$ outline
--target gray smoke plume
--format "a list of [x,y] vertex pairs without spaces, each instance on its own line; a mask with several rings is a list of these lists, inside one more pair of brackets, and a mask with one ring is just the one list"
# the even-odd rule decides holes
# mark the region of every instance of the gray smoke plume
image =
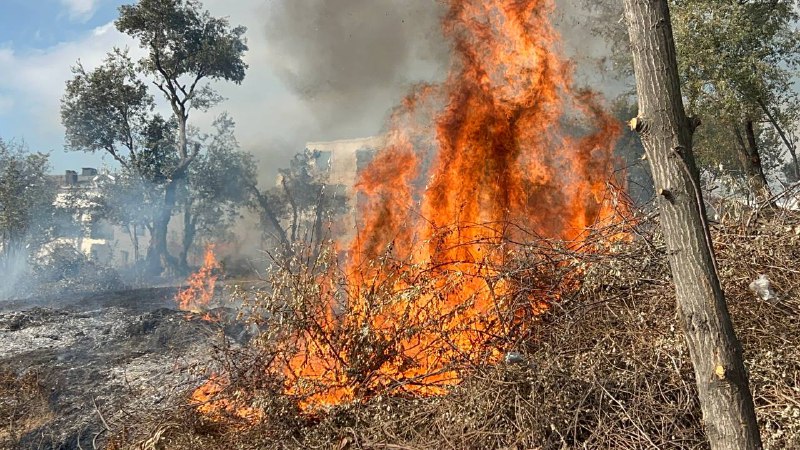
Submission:
[[561,36],[564,56],[570,59],[575,65],[574,81],[578,86],[590,88],[594,91],[604,94],[609,100],[632,90],[634,80],[627,78],[621,68],[615,65],[612,55],[611,43],[604,34],[621,27],[623,35],[618,38],[627,38],[621,14],[621,5],[619,5],[619,16],[611,14],[617,5],[611,0],[600,0],[611,7],[602,6],[595,0],[557,0],[557,9],[553,16],[553,23]]
[[[409,91],[410,85],[422,81],[437,81],[443,79],[450,63],[449,44],[443,37],[440,22],[445,10],[444,2],[397,0],[278,0],[273,6],[266,29],[271,51],[271,63],[284,82],[308,105],[318,122],[319,131],[324,139],[348,138],[378,132],[388,111]],[[552,20],[562,35],[564,53],[576,63],[577,72],[575,79],[577,83],[614,96],[623,90],[618,81],[608,74],[608,46],[594,31],[596,17],[585,8],[586,0],[559,0]]]
[[439,20],[443,10],[438,2],[398,0],[282,0],[275,5],[267,26],[273,61],[281,78],[307,103],[319,122],[320,127],[335,138],[376,132],[388,110],[408,91],[409,85],[419,81],[433,81],[443,77],[448,63],[448,48],[441,35]]

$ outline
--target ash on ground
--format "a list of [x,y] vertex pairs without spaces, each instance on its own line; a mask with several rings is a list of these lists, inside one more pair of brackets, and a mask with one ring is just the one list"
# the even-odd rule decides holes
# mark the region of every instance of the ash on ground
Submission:
[[[0,418],[0,449],[100,449],[109,423],[124,423],[127,414],[156,407],[203,380],[207,363],[215,345],[227,340],[243,340],[247,337],[243,326],[205,322],[200,316],[174,310],[175,288],[150,288],[63,298],[52,307],[53,302],[34,299],[0,303]],[[231,311],[220,309],[214,313],[224,316]]]

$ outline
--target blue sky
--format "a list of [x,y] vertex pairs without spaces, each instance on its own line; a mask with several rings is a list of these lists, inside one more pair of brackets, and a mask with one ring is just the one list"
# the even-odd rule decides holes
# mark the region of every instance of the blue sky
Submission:
[[87,31],[114,20],[117,14],[117,7],[127,2],[120,0],[101,1],[91,0],[3,0],[0,18],[0,41],[6,46],[11,46],[20,51],[43,49],[68,41],[79,40]]
[[[96,156],[63,152],[63,131],[52,113],[55,106],[57,114],[57,101],[45,101],[36,93],[49,93],[58,97],[57,88],[61,87],[72,63],[59,56],[73,43],[80,42],[114,19],[117,13],[117,7],[125,2],[118,0],[3,0],[0,4],[0,76],[4,77],[0,83],[0,137],[7,140],[24,141],[30,150],[50,152],[54,170],[59,172],[74,165],[99,165],[103,162]],[[52,64],[67,65],[50,71]],[[67,52],[77,56],[81,52]]]
[[[129,47],[135,57],[143,53],[130,38],[118,32],[113,26],[118,6],[135,0],[0,0],[0,138],[25,143],[30,150],[50,153],[53,173],[87,166],[115,168],[113,161],[104,155],[64,151],[64,130],[60,123],[59,110],[65,82],[71,76],[70,69],[79,59],[86,68],[96,67],[113,47]],[[232,24],[248,26],[247,38],[250,50],[245,57],[250,67],[243,85],[224,84],[216,87],[227,100],[215,111],[205,114],[196,113],[189,119],[192,124],[201,128],[210,126],[215,116],[224,110],[231,114],[237,122],[237,135],[242,146],[255,154],[267,174],[284,164],[291,154],[302,149],[305,141],[329,138],[315,123],[306,104],[284,85],[276,73],[277,56],[272,53],[263,30],[265,21],[277,0],[204,0],[204,5],[214,15],[228,17]],[[379,128],[378,122],[365,129],[371,130]]]

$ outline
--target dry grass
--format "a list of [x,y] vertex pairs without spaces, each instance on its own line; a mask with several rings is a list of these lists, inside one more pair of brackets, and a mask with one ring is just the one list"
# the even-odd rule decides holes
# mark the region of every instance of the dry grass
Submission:
[[[245,349],[222,351],[222,362],[232,375],[231,386],[222,394],[263,410],[264,418],[254,425],[233,417],[226,421],[211,421],[186,404],[158,412],[141,412],[142,419],[112,437],[110,448],[178,449],[207,448],[465,449],[674,448],[684,449],[707,448],[694,386],[694,375],[675,314],[674,295],[662,242],[656,224],[642,220],[636,228],[637,238],[588,253],[575,253],[549,245],[547,259],[538,251],[523,251],[507,266],[507,276],[521,286],[536,286],[537,292],[521,292],[517,295],[549,294],[563,288],[553,281],[583,277],[580,286],[561,294],[562,298],[512,342],[522,357],[517,362],[461,367],[464,381],[444,396],[423,398],[377,393],[363,400],[316,415],[302,414],[295,400],[282,394],[280,382],[263,371],[271,362],[270,355]],[[800,219],[792,214],[774,214],[767,219],[741,219],[715,225],[714,236],[721,276],[735,326],[742,344],[766,449],[800,448],[800,278],[796,262],[800,260]],[[780,301],[765,302],[750,292],[747,285],[761,273],[771,278]]]
[[20,374],[4,369],[0,369],[0,448],[12,448],[20,437],[53,419],[48,403],[47,393],[40,379],[40,374],[35,371],[30,371]]

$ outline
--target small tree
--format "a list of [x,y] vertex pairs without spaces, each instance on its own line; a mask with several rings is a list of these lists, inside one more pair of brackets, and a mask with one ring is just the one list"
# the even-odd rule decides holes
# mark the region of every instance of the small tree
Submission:
[[0,287],[0,294],[6,289],[12,288],[16,277],[24,269],[27,253],[35,250],[47,241],[50,235],[48,231],[53,213],[53,204],[56,193],[55,185],[47,180],[46,173],[49,167],[48,155],[40,153],[28,153],[24,147],[0,140],[0,269],[4,281]]
[[259,190],[254,184],[249,187],[253,197],[252,207],[260,213],[266,234],[277,239],[284,250],[289,251],[294,243],[302,241],[316,245],[321,243],[326,221],[347,210],[347,198],[338,187],[327,183],[329,173],[326,168],[319,168],[316,163],[320,153],[306,150],[295,155],[288,168],[279,170],[277,186],[263,191]]
[[[176,262],[167,251],[167,229],[175,207],[179,185],[186,178],[189,167],[198,157],[200,145],[190,147],[188,137],[188,122],[191,110],[206,111],[223,100],[207,82],[220,80],[242,83],[247,66],[242,58],[247,48],[244,37],[245,27],[230,27],[227,19],[212,17],[196,0],[142,0],[135,4],[120,7],[120,16],[115,23],[119,30],[137,39],[148,55],[135,66],[125,52],[115,50],[102,66],[88,73],[79,65],[74,69],[75,77],[67,83],[67,89],[62,102],[62,120],[67,130],[67,149],[93,152],[103,151],[111,155],[125,168],[139,173],[141,158],[138,150],[142,145],[157,143],[170,158],[169,164],[159,163],[163,169],[163,203],[155,218],[148,255],[151,265],[157,269],[174,268]],[[158,120],[149,114],[153,107],[153,100],[139,76],[147,77],[169,103],[172,112],[171,121]],[[176,135],[171,141],[167,139],[166,126],[174,126]]]
[[215,132],[212,136],[203,138],[206,151],[200,155],[190,169],[185,187],[181,193],[179,202],[183,213],[183,240],[179,260],[182,267],[188,268],[187,259],[189,252],[198,238],[226,237],[238,216],[239,210],[250,202],[250,187],[256,184],[256,165],[252,155],[239,149],[239,145],[234,135],[234,122],[227,114],[223,114],[214,121]]
[[650,165],[659,198],[660,216],[676,292],[677,308],[694,368],[697,387],[708,439],[713,449],[761,449],[760,435],[742,356],[742,350],[733,328],[717,272],[713,249],[692,148],[692,136],[699,122],[686,116],[683,105],[670,17],[667,0],[625,0],[624,4],[633,59],[639,104],[638,116],[631,123],[641,136]]

